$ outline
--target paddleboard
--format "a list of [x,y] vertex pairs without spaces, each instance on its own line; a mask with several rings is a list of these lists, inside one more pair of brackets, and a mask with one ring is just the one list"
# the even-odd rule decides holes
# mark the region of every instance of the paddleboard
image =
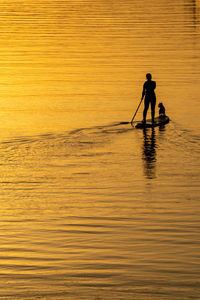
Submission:
[[153,125],[151,119],[147,119],[146,122],[147,123],[139,122],[135,125],[135,128],[140,128],[138,129],[147,128],[151,128],[164,125],[170,122],[168,121],[170,120],[168,116],[159,116],[154,119],[154,121]]

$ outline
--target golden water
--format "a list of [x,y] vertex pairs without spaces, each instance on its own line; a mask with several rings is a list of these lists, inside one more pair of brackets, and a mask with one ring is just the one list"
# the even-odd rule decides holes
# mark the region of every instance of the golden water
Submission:
[[[49,0],[1,0],[0,5],[0,81],[1,85],[0,112],[0,166],[1,170],[0,185],[0,299],[154,299],[200,299],[200,254],[199,231],[200,227],[199,190],[199,153],[200,137],[199,133],[200,35],[200,0],[117,0],[113,1]],[[162,101],[172,121],[164,127],[144,132],[119,122],[130,121],[140,100],[146,72],[151,72],[157,84],[157,102]],[[137,120],[142,119],[142,108],[139,109]]]

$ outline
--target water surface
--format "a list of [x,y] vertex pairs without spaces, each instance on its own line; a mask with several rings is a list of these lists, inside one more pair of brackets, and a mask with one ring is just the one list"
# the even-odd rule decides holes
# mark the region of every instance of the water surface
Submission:
[[[153,0],[147,4],[145,0],[101,1],[56,1],[43,0],[17,1],[5,0],[0,3],[0,40],[1,48],[0,155],[1,159],[0,222],[0,299],[160,299],[200,299],[200,256],[199,231],[200,227],[199,190],[199,152],[200,138],[199,134],[200,34],[200,6],[198,0]],[[130,121],[140,101],[143,83],[147,72],[151,72],[157,83],[157,102],[162,101],[171,120],[169,124],[163,127],[141,131],[123,123]],[[137,115],[137,120],[142,119],[142,106]]]

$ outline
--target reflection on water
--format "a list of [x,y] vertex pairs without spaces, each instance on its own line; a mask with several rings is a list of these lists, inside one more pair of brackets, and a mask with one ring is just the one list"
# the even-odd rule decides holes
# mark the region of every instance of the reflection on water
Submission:
[[143,131],[143,137],[144,141],[143,146],[143,156],[144,166],[145,176],[150,179],[152,179],[156,177],[156,139],[155,130],[156,129],[152,128],[149,130],[147,130],[146,127]]
[[163,140],[166,129],[166,125],[162,125],[164,126],[159,126],[158,131],[159,129],[159,135],[157,138],[155,128],[144,128],[143,131],[143,147],[142,156],[144,164],[144,173],[147,179],[152,179],[156,178],[156,165],[157,157],[156,159],[157,151],[156,149],[159,147],[159,142]]
[[186,10],[188,15],[193,19],[193,22],[191,22],[192,27],[196,30],[199,28],[200,22],[200,1],[198,0],[192,0],[188,1],[185,1],[184,6],[185,4],[185,10]]

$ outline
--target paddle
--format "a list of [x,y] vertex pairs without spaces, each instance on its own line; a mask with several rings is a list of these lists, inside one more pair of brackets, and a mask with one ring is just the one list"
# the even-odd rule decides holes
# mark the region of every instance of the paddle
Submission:
[[143,100],[142,98],[139,104],[133,117],[130,123],[131,123],[132,126],[133,122],[133,121],[136,115]]

